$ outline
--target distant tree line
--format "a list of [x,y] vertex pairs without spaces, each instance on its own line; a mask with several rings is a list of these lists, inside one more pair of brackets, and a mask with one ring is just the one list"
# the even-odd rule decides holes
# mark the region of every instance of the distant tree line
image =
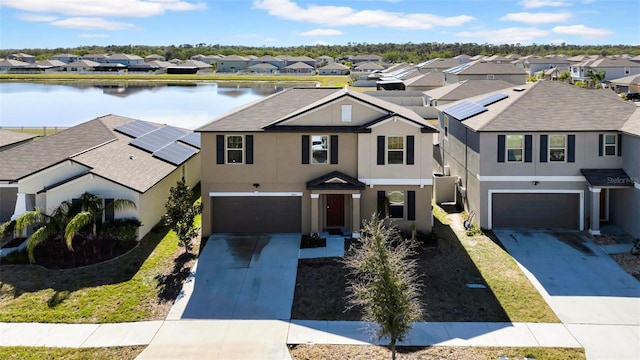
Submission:
[[185,60],[197,54],[210,55],[253,55],[257,56],[272,55],[308,56],[314,58],[325,55],[337,58],[347,55],[353,55],[376,54],[382,56],[386,62],[406,62],[417,63],[437,57],[443,58],[456,56],[462,54],[473,56],[478,55],[507,55],[511,54],[544,56],[551,54],[564,54],[570,56],[586,54],[607,56],[621,54],[640,55],[640,46],[624,45],[571,45],[563,43],[558,45],[546,44],[523,45],[519,44],[504,44],[500,45],[469,43],[440,43],[436,42],[422,43],[383,43],[375,44],[350,42],[345,45],[324,45],[281,47],[264,47],[233,45],[207,44],[203,43],[162,46],[132,45],[84,46],[72,48],[38,49],[10,49],[0,50],[0,57],[4,58],[11,53],[21,52],[33,55],[39,60],[47,59],[55,54],[66,53],[81,55],[100,53],[123,53],[137,55],[143,57],[153,54],[163,55],[167,60],[176,58]]

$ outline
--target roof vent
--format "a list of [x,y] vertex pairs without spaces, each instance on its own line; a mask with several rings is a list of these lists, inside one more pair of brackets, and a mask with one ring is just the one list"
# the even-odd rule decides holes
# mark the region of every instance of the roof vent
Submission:
[[520,92],[524,91],[526,89],[522,88],[514,88],[513,91]]

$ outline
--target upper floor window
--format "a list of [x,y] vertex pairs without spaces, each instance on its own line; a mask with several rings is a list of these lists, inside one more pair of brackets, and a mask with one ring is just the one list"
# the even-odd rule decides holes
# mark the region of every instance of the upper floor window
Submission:
[[566,158],[566,135],[549,135],[549,161],[554,162],[564,162]]
[[387,164],[404,164],[404,137],[400,136],[389,136],[387,139]]
[[603,152],[605,156],[616,156],[617,154],[617,135],[615,134],[605,134],[604,137],[603,148]]
[[493,80],[495,79],[495,75],[491,74],[487,74],[489,75],[486,75],[486,79],[489,80]]
[[328,164],[329,137],[325,135],[311,135],[312,146],[311,144],[312,152],[312,163],[317,164]]
[[507,157],[507,162],[523,162],[523,147],[524,143],[523,139],[523,135],[506,135]]
[[243,164],[243,155],[244,151],[243,142],[243,136],[237,135],[228,135],[226,138],[226,145],[227,163],[232,163]]

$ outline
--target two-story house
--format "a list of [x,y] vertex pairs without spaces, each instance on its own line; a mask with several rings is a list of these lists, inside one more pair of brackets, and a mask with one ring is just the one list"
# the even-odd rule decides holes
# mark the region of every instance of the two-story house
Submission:
[[563,83],[542,81],[480,95],[442,107],[439,120],[442,131],[440,140],[443,165],[449,166],[451,175],[458,177],[457,186],[458,198],[468,211],[473,211],[480,226],[485,229],[512,227],[586,230],[598,235],[601,221],[607,221],[617,225],[636,237],[640,236],[637,213],[640,202],[638,158],[640,154],[640,142],[638,138],[640,108],[602,91],[584,89]]
[[570,66],[570,73],[573,81],[582,81],[590,78],[589,77],[588,70],[598,71],[602,71],[606,74],[603,80],[607,81],[631,75],[640,75],[640,64],[623,58],[602,57],[595,59],[590,59]]
[[377,212],[388,217],[402,229],[408,230],[414,222],[418,231],[430,232],[432,225],[431,205],[433,133],[438,131],[414,112],[383,100],[344,88],[308,87],[288,89],[233,111],[196,130],[202,137],[202,169],[201,182],[203,206],[202,235],[214,233],[312,233],[334,228],[350,233],[359,231],[362,221]]
[[451,84],[470,79],[481,80],[503,80],[515,85],[524,84],[528,75],[526,71],[522,68],[517,67],[510,63],[501,63],[487,62],[482,60],[478,60],[462,64],[443,71],[445,75],[445,84]]
[[235,73],[239,71],[245,71],[249,68],[250,62],[250,58],[236,55],[229,55],[218,59],[216,59],[216,72],[223,73]]

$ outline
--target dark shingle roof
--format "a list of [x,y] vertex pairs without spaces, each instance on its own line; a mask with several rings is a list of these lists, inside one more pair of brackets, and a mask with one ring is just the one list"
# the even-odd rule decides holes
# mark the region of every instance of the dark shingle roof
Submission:
[[[518,86],[495,92],[507,94],[508,98],[487,106],[488,110],[464,121],[465,125],[475,130],[482,131],[618,131],[637,109],[634,104],[606,95],[599,91],[585,89],[560,82],[550,81],[540,81],[535,83]],[[467,99],[472,102],[488,97],[490,93]]]
[[448,85],[435,89],[426,91],[423,93],[430,98],[445,101],[455,101],[475,96],[489,92],[513,87],[513,84],[502,80],[491,80],[471,79]]

